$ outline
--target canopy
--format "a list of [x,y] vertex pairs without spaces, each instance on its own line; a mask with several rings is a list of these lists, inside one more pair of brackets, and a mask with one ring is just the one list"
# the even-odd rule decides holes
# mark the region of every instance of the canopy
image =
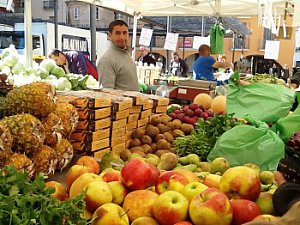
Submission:
[[[135,12],[139,13],[143,16],[224,16],[243,16],[258,15],[262,5],[268,2],[272,2],[274,8],[279,12],[284,13],[285,7],[285,2],[296,4],[295,0],[122,0],[128,7],[132,8]],[[293,11],[293,7],[288,3],[288,10]],[[297,4],[299,4],[298,0]]]

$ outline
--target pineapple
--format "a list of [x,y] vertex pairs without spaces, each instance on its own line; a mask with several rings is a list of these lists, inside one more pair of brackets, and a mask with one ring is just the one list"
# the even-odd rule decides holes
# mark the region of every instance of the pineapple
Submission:
[[44,143],[45,135],[45,130],[40,120],[33,116],[29,114],[21,114],[17,115],[11,116],[0,120],[0,125],[1,125],[9,129],[10,133],[12,134],[13,142],[12,147],[17,151],[22,153],[24,152],[28,154],[37,151],[35,150]]
[[79,116],[74,106],[68,103],[58,102],[54,111],[54,113],[60,117],[62,121],[64,129],[64,133],[65,137],[69,137],[69,136],[75,129],[78,123]]
[[36,174],[41,172],[45,174],[46,175],[53,175],[55,171],[57,163],[56,153],[55,153],[54,149],[46,145],[42,145],[32,156],[31,158],[33,162],[34,166],[33,167]]
[[54,149],[56,153],[56,156],[58,160],[57,166],[56,168],[60,170],[63,170],[71,161],[73,157],[73,147],[71,143],[66,139],[61,139],[58,143]]
[[14,167],[18,170],[20,170],[27,173],[30,176],[28,177],[32,177],[34,173],[33,164],[33,163],[26,155],[17,153],[13,153],[12,155],[7,161],[6,165],[10,165]]
[[43,118],[48,116],[55,108],[55,88],[49,84],[44,82],[33,82],[33,83],[14,88],[14,89],[9,92],[6,97],[6,103],[7,109],[11,116],[20,113],[28,113],[33,115],[39,118]]
[[64,128],[60,117],[53,113],[50,113],[42,122],[45,129],[46,135],[45,142],[43,143],[49,146],[54,147],[62,137],[62,133],[64,132]]
[[12,149],[12,143],[13,141],[12,136],[8,129],[1,125],[0,126],[0,168],[4,167],[5,166],[5,162],[12,154],[11,147]]

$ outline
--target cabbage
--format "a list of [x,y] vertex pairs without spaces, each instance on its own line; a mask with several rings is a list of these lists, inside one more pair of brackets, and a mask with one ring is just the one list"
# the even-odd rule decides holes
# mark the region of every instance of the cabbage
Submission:
[[7,66],[12,67],[16,64],[18,63],[18,55],[16,55],[10,54],[12,55],[8,55],[4,58],[3,59],[3,65]]
[[26,67],[22,64],[18,63],[16,64],[12,67],[11,72],[14,74],[20,74],[24,72]]
[[52,75],[50,75],[46,77],[46,80],[58,80],[56,76]]
[[50,59],[45,59],[40,63],[40,67],[42,67],[46,69],[47,71],[51,73],[51,72],[56,66],[56,64],[54,60]]
[[45,78],[49,76],[49,70],[48,72],[45,68],[41,67],[37,69],[37,74],[43,79],[47,79]]
[[72,85],[68,79],[64,77],[60,77],[62,78],[59,78],[57,82],[58,82],[56,88],[56,90],[63,91],[68,91],[72,89]]
[[99,87],[99,83],[92,75],[88,75],[88,80],[87,78],[86,84],[87,88],[94,89],[100,88]]
[[64,77],[65,77],[65,71],[63,70],[64,69],[58,66],[55,66],[55,68],[51,70],[51,74],[55,75],[57,78]]
[[10,77],[10,79],[12,79],[15,86],[21,86],[27,84],[29,84],[36,81],[40,81],[41,80],[40,77],[33,75],[29,75],[15,74]]

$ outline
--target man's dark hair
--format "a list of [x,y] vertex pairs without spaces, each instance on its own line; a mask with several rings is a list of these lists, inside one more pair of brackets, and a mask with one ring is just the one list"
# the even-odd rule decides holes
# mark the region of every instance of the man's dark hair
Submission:
[[116,21],[112,21],[109,25],[109,32],[112,33],[115,26],[126,26],[128,29],[128,25],[125,21],[121,20],[114,20]]
[[49,59],[51,55],[53,55],[57,57],[60,55],[58,54],[63,54],[63,52],[57,49],[54,49],[49,55]]

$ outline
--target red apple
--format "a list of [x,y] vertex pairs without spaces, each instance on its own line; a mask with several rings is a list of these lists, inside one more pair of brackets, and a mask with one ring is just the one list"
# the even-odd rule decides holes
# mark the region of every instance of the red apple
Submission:
[[260,210],[257,204],[256,203],[246,199],[232,199],[230,200],[233,211],[233,221],[232,225],[239,225],[243,224],[252,220],[256,217],[261,214]]
[[132,225],[159,225],[157,221],[154,218],[150,217],[138,217],[138,218],[134,220],[131,224]]
[[145,189],[150,186],[154,183],[153,178],[153,174],[152,167],[142,159],[137,158],[131,160],[122,168],[121,172],[122,182],[128,189],[133,190],[140,190]]
[[273,195],[271,193],[267,192],[261,192],[256,202],[260,209],[262,214],[269,214],[273,215],[275,212],[274,206],[273,203]]
[[174,224],[175,225],[193,225],[193,224],[187,221],[181,221]]
[[67,196],[67,192],[64,186],[60,183],[56,181],[49,181],[45,183],[45,185],[47,188],[50,187],[55,189],[54,193],[51,194],[51,197],[54,198],[59,199],[57,200],[63,201],[65,200]]
[[172,190],[175,191],[180,192],[184,187],[186,185],[189,183],[188,179],[182,174],[176,171],[168,171],[161,173],[156,182],[155,187],[155,191],[159,194],[163,193],[163,192]]
[[116,204],[112,203],[107,203],[97,208],[92,217],[92,221],[91,225],[129,225],[129,220],[127,215],[123,208]]
[[230,198],[238,198],[247,199],[252,201],[256,201],[260,193],[261,184],[260,183],[260,179],[256,172],[252,169],[248,167],[242,166],[237,166],[235,167],[229,168],[229,169],[225,171],[221,178],[219,186],[219,188],[222,192],[226,193],[229,197]]
[[158,196],[158,194],[154,192],[147,190],[137,190],[129,193],[125,198],[123,204],[123,209],[126,211],[130,221],[132,222],[133,221],[139,217],[153,217],[152,211],[152,207],[154,203]]
[[107,169],[101,172],[99,176],[103,179],[103,181],[107,182],[116,181],[121,181],[121,175],[120,171],[110,168],[108,169]]
[[207,174],[209,175],[205,176],[202,182],[204,184],[209,187],[219,188],[221,177],[220,175],[212,174]]
[[97,174],[101,173],[100,172],[100,166],[97,160],[94,158],[90,156],[81,156],[77,161],[75,164],[77,165],[81,165],[86,166],[91,168],[91,172]]
[[158,178],[160,174],[160,172],[158,168],[154,165],[152,163],[148,163],[149,167],[150,165],[151,171],[151,181],[150,186],[154,186],[155,185]]
[[84,173],[91,173],[91,169],[92,168],[81,165],[73,165],[68,171],[66,174],[66,187],[69,191],[72,184],[78,177]]
[[186,219],[188,215],[188,209],[189,205],[188,201],[181,193],[174,191],[166,191],[158,196],[158,197],[155,201],[152,207],[152,211],[155,218],[161,225],[173,225],[178,222]]
[[89,183],[88,183],[83,190],[85,194],[85,198],[84,199],[86,203],[86,207],[89,211],[93,213],[97,208],[106,203],[108,203],[112,202],[113,197],[111,188],[110,187],[107,182],[101,181],[94,181]]
[[232,208],[229,200],[227,196],[219,190],[215,188],[209,188],[205,190],[200,194],[194,197],[191,202],[189,208],[189,214],[193,224],[198,225],[215,225],[219,224],[226,225],[230,225],[232,220],[233,214]]
[[178,168],[180,169],[176,169],[176,172],[181,174],[185,176],[188,180],[189,183],[194,182],[199,182],[200,180],[200,178],[193,172],[187,169],[182,169]]

